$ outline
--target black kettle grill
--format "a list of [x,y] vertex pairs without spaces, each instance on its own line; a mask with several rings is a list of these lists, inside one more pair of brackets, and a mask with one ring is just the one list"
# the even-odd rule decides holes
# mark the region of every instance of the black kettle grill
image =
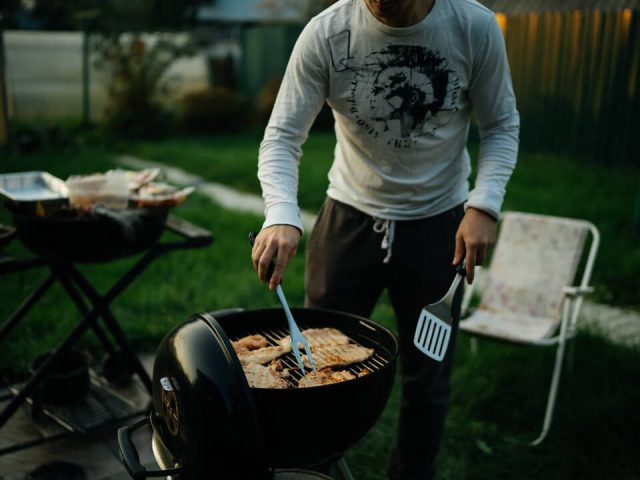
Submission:
[[164,230],[169,212],[169,208],[151,207],[114,210],[98,205],[90,212],[83,212],[69,208],[60,208],[52,214],[40,217],[36,214],[34,203],[8,202],[4,204],[12,217],[17,236],[23,245],[33,252],[41,256],[54,259],[59,258],[82,263],[92,263],[105,262],[139,253],[148,248],[158,240]]
[[[327,477],[303,470],[325,462],[339,459],[374,425],[387,402],[393,383],[398,346],[395,336],[387,329],[365,318],[336,311],[300,308],[291,310],[301,328],[335,327],[357,343],[376,351],[371,358],[352,367],[354,372],[365,368],[370,373],[345,382],[308,388],[270,389],[249,387],[240,363],[230,342],[251,334],[261,334],[274,344],[288,333],[282,308],[255,310],[232,309],[220,312],[196,314],[165,336],[157,351],[153,371],[153,411],[148,418],[117,431],[122,462],[133,479],[162,476],[183,480],[200,479],[241,479],[252,480],[319,479]],[[163,470],[148,471],[140,463],[131,435],[134,430],[150,423],[153,431],[152,448],[157,462]],[[293,355],[280,357],[288,365],[294,366]]]

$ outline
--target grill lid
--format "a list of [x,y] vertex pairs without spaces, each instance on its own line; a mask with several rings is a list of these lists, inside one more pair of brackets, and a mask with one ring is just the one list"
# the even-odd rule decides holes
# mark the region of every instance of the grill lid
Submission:
[[[266,471],[261,431],[252,398],[240,364],[223,329],[211,314],[201,313],[191,317],[189,321],[170,332],[161,343],[155,358],[153,377],[154,384],[153,397],[156,419],[154,429],[177,462],[189,468],[215,464],[221,478],[232,478],[232,474],[237,472],[238,465],[243,465],[249,478],[260,478]],[[205,478],[196,472],[190,472],[194,478]]]

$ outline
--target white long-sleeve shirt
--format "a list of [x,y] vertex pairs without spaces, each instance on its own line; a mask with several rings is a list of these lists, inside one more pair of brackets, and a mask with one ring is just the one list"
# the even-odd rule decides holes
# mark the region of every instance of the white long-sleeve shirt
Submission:
[[[265,227],[276,224],[290,224],[302,229],[297,201],[298,169],[303,143],[316,116],[326,100],[333,112],[337,142],[329,175],[328,196],[358,209],[373,217],[392,220],[412,220],[436,215],[464,202],[498,218],[508,180],[516,163],[518,143],[519,120],[502,33],[492,12],[473,0],[436,0],[431,12],[419,23],[405,28],[389,27],[375,18],[362,0],[341,0],[309,21],[295,44],[260,148],[258,174],[265,202]],[[470,159],[466,146],[472,110],[477,116],[481,141],[474,190],[469,192]]]

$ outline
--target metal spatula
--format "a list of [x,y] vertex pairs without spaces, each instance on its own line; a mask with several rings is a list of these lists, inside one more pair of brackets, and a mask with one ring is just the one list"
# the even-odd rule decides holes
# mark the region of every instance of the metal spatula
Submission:
[[448,291],[442,299],[435,303],[427,305],[422,309],[415,332],[414,339],[414,345],[422,352],[429,357],[437,361],[442,361],[447,351],[451,334],[453,318],[451,308],[453,303],[453,299],[460,282],[466,275],[464,259],[463,262],[456,267],[456,274],[452,283]]
[[[316,371],[315,361],[314,361],[309,344],[305,337],[302,334],[297,324],[294,319],[282,290],[281,285],[277,285],[276,290],[277,295],[283,307],[288,323],[290,332],[291,348],[302,374],[305,375],[305,371],[298,345],[302,344],[311,368]],[[254,243],[258,233],[253,231],[249,233],[249,239],[252,247]],[[269,269],[268,276],[271,276],[275,267],[274,261],[272,261]]]

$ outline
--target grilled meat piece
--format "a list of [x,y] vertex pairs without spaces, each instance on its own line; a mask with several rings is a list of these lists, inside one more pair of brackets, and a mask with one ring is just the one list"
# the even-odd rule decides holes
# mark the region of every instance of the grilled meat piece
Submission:
[[[242,365],[250,387],[255,388],[289,388],[289,383],[283,378],[283,374],[274,368],[265,366],[257,363],[243,364]],[[288,371],[285,372],[288,376]]]
[[[311,347],[317,346],[316,347],[328,345],[344,345],[350,343],[350,339],[340,331],[334,328],[310,328],[301,331],[302,335],[304,336]],[[285,346],[290,347],[291,343],[291,338],[288,336],[279,340],[278,344]],[[302,348],[301,343],[298,348]]]
[[269,367],[272,371],[277,372],[278,375],[283,378],[287,378],[290,376],[290,372],[289,368],[286,368],[284,364],[280,358],[275,358],[269,365]]
[[263,336],[258,334],[244,337],[231,343],[242,364],[264,364],[290,351],[291,349],[280,345],[276,346],[269,346],[267,339]]
[[[321,370],[325,368],[332,368],[343,367],[366,360],[373,355],[374,349],[367,348],[356,344],[348,344],[344,345],[331,345],[311,347],[312,354],[317,370]],[[305,367],[310,368],[309,360],[304,355],[303,362]]]
[[232,345],[236,353],[247,351],[254,350],[268,346],[268,340],[263,336],[258,334],[256,335],[252,335],[246,336],[236,341],[232,342]]
[[[367,360],[375,351],[353,343],[348,337],[338,330],[333,328],[313,328],[302,331],[309,342],[316,365],[317,371],[308,373],[299,382],[300,388],[331,384],[353,379],[370,372],[363,368],[355,374],[346,370],[332,370]],[[292,385],[285,380],[290,377],[290,372],[279,357],[291,351],[291,341],[289,336],[283,338],[278,341],[278,345],[272,346],[264,336],[259,334],[246,336],[232,343],[235,351],[241,363],[251,387],[258,388],[288,388]],[[307,357],[303,356],[304,367],[310,368]]]
[[298,386],[301,388],[332,384],[354,379],[357,377],[355,375],[347,370],[335,371],[328,369],[322,369],[324,370],[312,371],[310,372],[300,379]]
[[271,361],[284,354],[288,353],[292,349],[279,345],[277,346],[269,346],[252,350],[244,350],[236,353],[242,364],[264,364]]

